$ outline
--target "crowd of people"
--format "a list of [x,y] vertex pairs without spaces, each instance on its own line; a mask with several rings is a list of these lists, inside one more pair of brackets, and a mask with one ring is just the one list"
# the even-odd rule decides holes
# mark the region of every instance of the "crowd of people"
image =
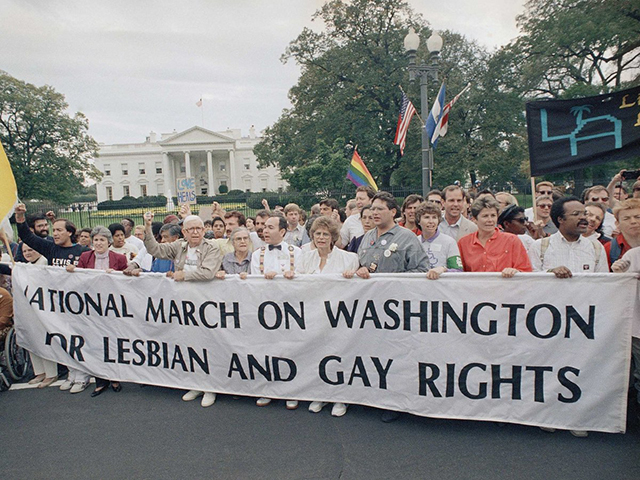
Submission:
[[[486,190],[470,192],[456,185],[429,192],[426,198],[416,194],[408,195],[400,205],[392,194],[360,186],[343,210],[335,199],[327,198],[312,206],[309,213],[293,203],[272,208],[263,200],[264,209],[249,218],[237,210],[226,212],[214,201],[212,219],[193,215],[187,205],[182,206],[178,215],[168,215],[159,223],[149,211],[144,216],[144,225],[136,225],[127,217],[118,223],[78,231],[71,221],[50,216],[53,237],[49,237],[49,221],[43,214],[27,217],[24,204],[14,210],[20,242],[10,244],[16,261],[63,267],[72,272],[77,268],[91,268],[138,277],[148,272],[164,273],[175,281],[223,280],[230,275],[294,279],[297,275],[337,273],[349,278],[356,276],[365,280],[378,273],[422,272],[431,281],[448,272],[500,272],[505,279],[527,272],[549,272],[560,278],[570,278],[575,273],[640,272],[640,178],[627,191],[621,171],[608,186],[596,185],[586,190],[581,197],[565,195],[562,189],[545,180],[536,185],[534,207],[525,210],[511,193]],[[43,389],[57,380],[61,366],[32,354],[35,377],[29,382]],[[67,379],[59,389],[79,393],[89,386],[89,374],[69,368]],[[640,404],[640,339],[633,337],[632,352],[634,387]],[[202,397],[202,407],[214,405],[216,392],[189,391],[182,397],[186,402]],[[97,379],[93,397],[102,394],[110,385],[115,392],[122,388],[117,379]],[[338,402],[333,405],[331,415],[344,416],[348,406]],[[5,311],[10,292],[0,288],[0,307]],[[0,328],[10,325],[11,312],[1,311]],[[397,419],[400,413],[383,411],[382,420],[388,422]],[[326,404],[314,400],[308,410],[318,413]],[[298,408],[297,399],[286,400],[287,409]],[[272,399],[258,398],[257,406],[267,406]],[[4,265],[0,273],[10,274],[10,267]],[[572,431],[575,436],[586,436],[588,432]]]

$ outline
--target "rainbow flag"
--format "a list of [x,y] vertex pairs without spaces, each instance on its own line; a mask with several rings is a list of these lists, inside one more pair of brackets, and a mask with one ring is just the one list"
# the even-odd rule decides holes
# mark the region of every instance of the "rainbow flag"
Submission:
[[378,188],[375,181],[358,153],[356,148],[354,152],[347,174],[347,178],[357,186],[370,186],[373,190],[377,192]]

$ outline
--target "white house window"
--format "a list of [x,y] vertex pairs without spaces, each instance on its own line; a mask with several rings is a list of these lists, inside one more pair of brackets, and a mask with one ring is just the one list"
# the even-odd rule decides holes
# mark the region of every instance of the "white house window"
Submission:
[[106,195],[108,200],[111,201],[113,200],[113,187],[109,186],[107,186],[106,189]]
[[155,167],[156,174],[162,174],[163,172],[162,168],[162,164],[160,162],[156,162]]
[[184,164],[180,164],[180,173],[186,173],[186,168]]
[[139,163],[139,174],[142,175],[146,174],[146,168],[144,163]]
[[249,163],[245,163],[244,165],[244,169],[246,170],[250,170],[250,165]]
[[105,164],[104,166],[104,170],[105,176],[110,176],[111,174],[111,169],[110,164]]
[[127,176],[128,174],[128,165],[126,164],[122,164],[122,174],[123,176]]
[[202,173],[206,173],[207,169],[206,164],[202,163],[200,165],[200,172]]
[[128,185],[124,185],[123,188],[123,196],[130,196],[130,186]]
[[146,197],[148,195],[147,190],[147,185],[140,185],[140,194],[142,197]]
[[226,163],[224,162],[220,162],[219,166],[219,170],[222,172],[226,171]]

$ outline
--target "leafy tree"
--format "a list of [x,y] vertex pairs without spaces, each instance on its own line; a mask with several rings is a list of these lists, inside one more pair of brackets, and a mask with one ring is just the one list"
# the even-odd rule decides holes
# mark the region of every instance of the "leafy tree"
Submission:
[[63,95],[57,92],[50,86],[37,87],[17,79],[0,70],[0,138],[11,164],[20,196],[25,199],[44,199],[64,203],[71,201],[74,195],[81,192],[85,178],[100,179],[100,172],[88,161],[97,154],[98,143],[87,133],[88,121],[80,111],[71,117],[65,112],[68,106]]
[[529,0],[526,12],[517,18],[522,34],[504,50],[513,55],[511,65],[519,89],[529,96],[538,97],[571,98],[602,93],[622,88],[631,83],[637,83],[640,64],[640,4],[633,0]]
[[[522,110],[527,100],[543,97],[550,98],[574,98],[605,93],[637,85],[640,80],[640,4],[635,0],[530,0],[526,5],[526,12],[517,19],[522,33],[517,39],[497,53],[495,58],[501,62],[503,70],[498,87],[504,91],[519,95],[522,100]],[[621,168],[637,165],[637,159],[624,162],[610,163],[584,170],[580,169],[566,174],[559,174],[548,177],[555,182],[575,183],[576,192],[581,192],[585,173],[596,182],[604,182]]]
[[[400,92],[398,86],[405,80],[407,63],[402,44],[409,24],[419,28],[424,25],[403,0],[357,0],[351,1],[333,0],[328,2],[315,13],[314,19],[323,21],[325,28],[320,34],[307,28],[290,44],[282,58],[284,62],[292,60],[302,66],[302,75],[289,94],[293,107],[284,111],[278,122],[266,130],[264,139],[255,149],[260,165],[277,165],[284,179],[297,188],[312,190],[320,186],[324,189],[340,188],[344,180],[354,145],[358,144],[358,150],[381,187],[390,185],[391,175],[405,159],[400,156],[397,147],[392,143],[399,108]],[[330,161],[336,172],[330,172],[326,161]],[[416,136],[419,144],[419,131]]]
[[[325,4],[313,17],[324,22],[325,28],[320,34],[306,29],[290,44],[282,58],[284,62],[292,60],[302,66],[301,76],[289,94],[293,107],[284,111],[278,122],[266,129],[265,135],[255,151],[261,165],[276,165],[293,189],[312,192],[320,190],[338,190],[344,185],[346,172],[355,145],[380,188],[403,186],[421,190],[421,122],[417,117],[412,121],[403,157],[393,142],[401,98],[400,84],[418,109],[420,96],[419,82],[410,84],[403,41],[409,27],[414,27],[423,40],[432,34],[424,20],[413,12],[405,2],[398,0],[334,0]],[[447,98],[451,98],[470,82],[473,86],[451,111],[448,135],[439,142],[435,155],[434,183],[442,186],[458,180],[492,177],[495,183],[503,184],[519,176],[525,145],[521,100],[511,92],[497,89],[500,68],[489,69],[490,54],[477,44],[454,32],[442,32],[444,46],[440,56],[441,78],[446,79]],[[433,81],[429,88],[429,101],[433,101],[440,85]],[[429,55],[424,40],[418,52],[418,58],[428,60]]]

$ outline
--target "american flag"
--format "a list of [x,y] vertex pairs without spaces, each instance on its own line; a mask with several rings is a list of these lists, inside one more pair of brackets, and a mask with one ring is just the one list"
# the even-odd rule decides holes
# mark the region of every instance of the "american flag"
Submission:
[[402,98],[402,102],[395,136],[394,140],[394,144],[399,145],[401,155],[403,155],[404,148],[406,144],[406,136],[412,117],[416,114],[416,110],[412,103],[403,91]]
[[444,137],[448,130],[448,123],[449,113],[451,109],[460,96],[464,93],[470,88],[470,84],[467,84],[464,89],[449,102],[445,105],[443,109],[439,119],[431,137],[431,142],[434,147],[439,137]]

